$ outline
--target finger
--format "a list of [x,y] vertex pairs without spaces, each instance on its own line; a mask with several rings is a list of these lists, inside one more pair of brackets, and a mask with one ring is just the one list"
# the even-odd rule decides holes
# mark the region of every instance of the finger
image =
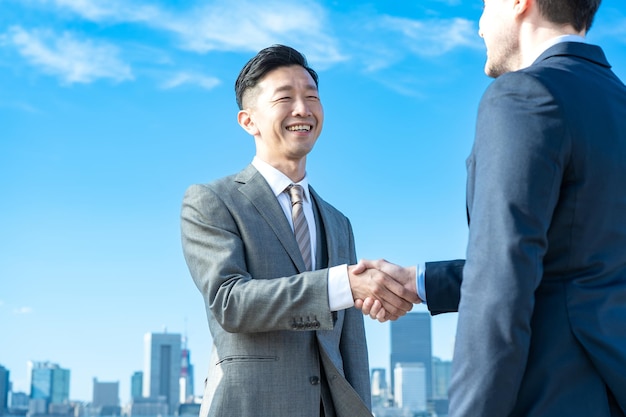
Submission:
[[372,298],[371,297],[367,297],[363,302],[363,306],[362,311],[364,315],[368,315],[369,314],[371,318],[372,317],[371,310],[376,301]]
[[[360,310],[362,310],[363,302],[363,300],[359,299],[355,299],[354,302],[354,307]],[[363,313],[366,314],[368,313]]]
[[381,309],[384,310],[380,301],[378,300],[374,300],[370,309],[369,314],[372,319],[377,319],[380,311]]

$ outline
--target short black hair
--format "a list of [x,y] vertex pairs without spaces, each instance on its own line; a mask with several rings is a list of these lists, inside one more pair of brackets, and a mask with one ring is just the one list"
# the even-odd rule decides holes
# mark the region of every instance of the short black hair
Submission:
[[296,50],[288,46],[277,44],[261,50],[251,59],[247,62],[240,72],[235,84],[236,101],[240,110],[243,110],[243,97],[247,90],[254,88],[263,77],[269,72],[277,68],[297,65],[303,67],[311,76],[318,87],[318,74],[309,66],[305,56]]
[[596,13],[602,0],[537,0],[537,4],[541,14],[551,22],[559,24],[570,24],[576,31],[589,30],[593,22]]

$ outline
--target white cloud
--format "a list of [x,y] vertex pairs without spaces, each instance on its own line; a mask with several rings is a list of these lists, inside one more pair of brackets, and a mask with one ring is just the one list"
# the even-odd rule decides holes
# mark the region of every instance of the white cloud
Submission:
[[478,35],[474,22],[469,20],[460,18],[427,20],[422,21],[390,16],[383,16],[379,22],[382,28],[387,31],[399,33],[403,36],[402,43],[408,47],[415,54],[426,57],[443,55],[458,47],[482,48],[483,44]]
[[169,33],[176,38],[181,49],[203,54],[212,51],[245,51],[255,52],[271,44],[280,43],[288,44],[304,52],[309,60],[317,66],[326,66],[348,59],[339,51],[338,42],[327,30],[331,26],[327,20],[325,9],[313,0],[301,0],[296,4],[287,0],[268,0],[261,2],[253,0],[219,0],[193,8],[183,12],[172,13],[164,8],[151,5],[145,5],[135,1],[105,0],[39,0],[47,4],[52,3],[58,8],[72,12],[89,21],[119,23],[123,22],[140,23],[157,30]]
[[118,59],[118,49],[109,44],[80,39],[67,31],[59,35],[50,31],[34,30],[28,31],[18,26],[12,26],[4,37],[5,41],[14,46],[22,56],[33,65],[40,68],[45,72],[59,77],[65,83],[89,83],[101,78],[109,78],[117,81],[121,81],[133,78],[130,67]]
[[33,311],[31,307],[23,306],[24,307],[17,308],[13,310],[13,313],[17,315],[20,315],[31,314]]
[[186,72],[181,72],[176,74],[165,82],[160,86],[165,89],[171,89],[182,86],[187,84],[200,86],[205,89],[209,90],[215,87],[220,84],[220,80],[216,78],[199,74]]

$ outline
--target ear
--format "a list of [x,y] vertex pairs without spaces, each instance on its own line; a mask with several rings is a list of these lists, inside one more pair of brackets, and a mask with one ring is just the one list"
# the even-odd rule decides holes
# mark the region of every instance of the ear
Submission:
[[237,119],[240,126],[248,133],[253,136],[256,136],[259,132],[254,121],[250,109],[245,109],[239,111],[237,115]]
[[535,1],[533,0],[514,0],[514,9],[516,13],[516,15],[520,16],[526,14],[528,11],[530,7],[534,7],[535,5]]

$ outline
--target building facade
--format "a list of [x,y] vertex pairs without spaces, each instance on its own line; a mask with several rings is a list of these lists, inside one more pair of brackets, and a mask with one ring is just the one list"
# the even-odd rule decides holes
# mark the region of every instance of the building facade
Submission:
[[143,394],[143,371],[135,371],[131,377],[131,400],[142,398]]
[[423,363],[405,363],[399,362],[395,364],[394,373],[394,380],[395,384],[394,391],[394,405],[398,408],[412,412],[423,412],[427,410],[426,391],[426,368]]
[[155,333],[149,333],[144,336],[144,346],[145,350],[144,359],[143,392],[143,397],[151,399],[164,398],[169,408],[169,412],[172,416],[178,408],[180,396],[181,352],[181,334]]
[[29,412],[32,414],[47,413],[51,405],[69,404],[70,371],[50,362],[29,362],[29,369],[31,369],[30,382],[31,387]]
[[432,361],[431,318],[429,312],[412,312],[401,317],[397,320],[391,322],[390,333],[391,340],[390,349],[390,358],[391,386],[392,392],[395,398],[395,369],[397,363],[421,363],[424,367],[426,382],[426,399],[432,399]]
[[0,365],[0,415],[8,414],[8,401],[10,389],[10,373],[8,369]]

